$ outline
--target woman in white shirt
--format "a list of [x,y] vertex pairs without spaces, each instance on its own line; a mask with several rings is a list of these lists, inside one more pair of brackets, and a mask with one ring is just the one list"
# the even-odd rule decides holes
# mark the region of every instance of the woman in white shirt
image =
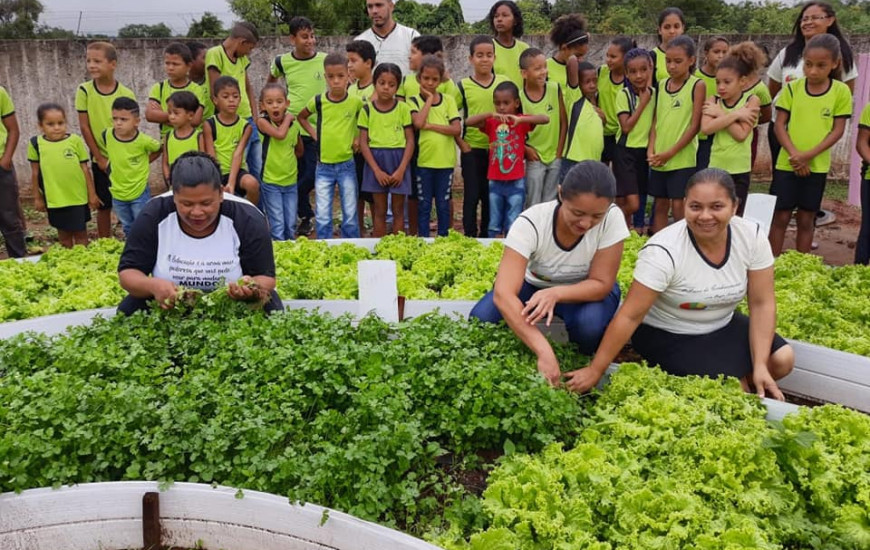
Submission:
[[620,293],[616,278],[622,255],[623,243],[629,233],[620,209],[614,204],[615,181],[611,171],[601,162],[584,160],[570,170],[559,187],[557,200],[538,204],[524,211],[510,228],[493,290],[481,299],[470,314],[485,322],[497,323],[503,320],[536,355],[538,369],[552,385],[559,385],[561,373],[555,354],[547,339],[535,325],[543,320],[548,326],[555,315],[564,321],[571,342],[577,343],[583,353],[590,354],[595,350],[619,303]]
[[[856,61],[848,41],[838,26],[835,10],[829,3],[818,1],[810,1],[804,5],[797,17],[793,29],[794,36],[790,44],[778,52],[767,71],[768,79],[768,87],[775,106],[778,96],[783,87],[790,82],[804,77],[803,66],[803,53],[806,43],[814,36],[826,33],[836,36],[840,43],[843,80],[853,92],[858,75]],[[774,125],[772,119],[768,131],[772,162],[774,166],[781,147],[774,133]],[[776,114],[775,107],[772,115],[775,120]]]
[[[774,290],[774,260],[767,237],[756,223],[735,216],[738,205],[733,181],[726,172],[718,169],[707,169],[695,174],[688,183],[686,193],[686,217],[654,235],[639,253],[633,281],[626,300],[614,318],[589,366],[567,374],[567,386],[574,391],[586,391],[596,384],[610,363],[630,338],[634,348],[650,365],[657,364],[671,374],[725,375],[739,377],[745,389],[755,388],[759,395],[784,399],[775,381],[791,372],[794,362],[793,350],[775,331],[776,309]],[[749,317],[734,310],[748,295]]]

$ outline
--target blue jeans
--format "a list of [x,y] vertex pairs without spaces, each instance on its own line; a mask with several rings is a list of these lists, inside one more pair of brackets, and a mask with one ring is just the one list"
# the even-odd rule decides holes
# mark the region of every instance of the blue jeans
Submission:
[[306,136],[302,136],[304,152],[302,157],[298,159],[298,217],[304,219],[310,219],[314,217],[314,213],[311,206],[310,197],[311,192],[314,188],[314,184],[318,154],[318,144],[310,137]]
[[125,236],[129,236],[133,223],[145,207],[151,196],[149,189],[146,184],[146,188],[140,196],[130,201],[124,201],[113,198],[112,204],[118,218],[122,225]]
[[[613,317],[619,304],[621,293],[618,284],[615,284],[609,295],[599,302],[567,303],[558,303],[554,309],[554,314],[563,320],[569,337],[569,341],[578,345],[581,352],[587,355],[592,355],[596,350],[610,321]],[[497,323],[503,320],[502,314],[494,304],[494,291],[489,291],[472,309],[470,316],[489,323]],[[524,304],[540,289],[524,281],[518,296]]]
[[253,117],[248,117],[248,121],[252,128],[252,132],[245,149],[245,157],[249,173],[255,177],[259,182],[262,178],[262,170],[263,166],[262,153],[262,145],[255,121]]
[[280,241],[295,239],[295,233],[297,217],[298,197],[298,185],[277,185],[263,182],[260,187],[262,203],[269,222],[272,239]]
[[489,217],[488,234],[489,238],[495,238],[500,234],[506,235],[511,225],[518,217],[522,211],[525,199],[525,184],[524,177],[516,180],[505,181],[489,180]]
[[453,172],[453,168],[428,168],[418,167],[419,186],[418,195],[419,200],[418,213],[418,232],[420,237],[430,237],[431,206],[434,198],[437,218],[437,236],[446,236],[451,225],[449,203],[451,195],[451,181]]
[[357,217],[358,185],[356,178],[355,162],[351,159],[344,162],[332,164],[318,163],[316,169],[315,183],[316,203],[316,210],[315,214],[317,239],[327,239],[333,237],[332,210],[334,194],[334,185],[338,185],[339,194],[342,212],[341,233],[341,238],[360,238],[360,230]]

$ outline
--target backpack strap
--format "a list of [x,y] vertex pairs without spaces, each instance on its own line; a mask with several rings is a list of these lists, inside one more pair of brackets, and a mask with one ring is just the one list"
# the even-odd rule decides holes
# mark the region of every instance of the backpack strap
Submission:
[[573,105],[569,121],[568,132],[567,130],[568,140],[564,150],[569,152],[573,140],[579,118],[586,101],[584,96]]
[[317,132],[318,142],[321,138],[322,120],[322,94],[317,94],[315,97],[315,108],[317,115]]
[[274,62],[281,75],[285,75],[285,73],[282,62],[281,56],[279,55],[280,56],[276,56]]
[[211,130],[213,142],[217,140],[217,138],[216,132],[217,126],[214,118],[210,118],[205,121],[209,126]]
[[38,136],[34,136],[30,139],[30,143],[37,155],[37,159],[39,156],[39,145]]
[[[463,110],[467,119],[469,115],[468,103],[465,88],[462,80],[460,80],[457,86],[461,96],[462,100]],[[462,136],[463,140],[466,137],[467,127],[463,121],[461,138]]]

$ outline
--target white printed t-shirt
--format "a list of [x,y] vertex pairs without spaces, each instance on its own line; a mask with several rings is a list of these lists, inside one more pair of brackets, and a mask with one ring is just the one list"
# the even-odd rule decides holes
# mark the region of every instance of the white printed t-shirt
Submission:
[[243,199],[224,193],[217,226],[212,234],[204,237],[192,237],[182,230],[171,193],[166,193],[149,201],[142,213],[135,221],[120,260],[119,271],[132,268],[185,287],[208,291],[214,290],[222,282],[235,282],[243,276],[275,276],[275,269],[272,242],[265,217],[254,205]]
[[376,60],[378,64],[389,62],[398,65],[404,75],[409,74],[409,58],[412,40],[420,34],[417,30],[396,23],[392,31],[385,36],[381,36],[374,32],[371,27],[355,38],[357,40],[364,40],[372,44],[376,52]]
[[587,278],[594,256],[598,250],[607,248],[625,240],[630,235],[622,213],[616,205],[611,206],[601,222],[588,230],[573,247],[565,249],[555,240],[556,216],[560,207],[558,201],[551,201],[533,206],[521,213],[510,229],[505,241],[505,246],[515,251],[528,260],[525,277],[525,281],[536,287],[543,288],[579,283]]
[[634,280],[659,293],[657,299],[642,323],[676,334],[708,334],[729,324],[736,307],[747,294],[748,271],[762,270],[773,266],[774,259],[767,236],[756,223],[735,216],[730,222],[726,255],[721,265],[713,265],[701,253],[684,220],[675,223],[654,235],[640,251],[634,273]]

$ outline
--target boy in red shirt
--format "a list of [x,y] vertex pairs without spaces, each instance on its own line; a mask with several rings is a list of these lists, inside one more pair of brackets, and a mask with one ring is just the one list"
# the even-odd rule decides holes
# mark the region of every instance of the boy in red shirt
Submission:
[[508,81],[498,85],[492,94],[496,113],[483,113],[466,118],[465,125],[480,128],[489,138],[490,143],[488,172],[490,213],[488,231],[488,237],[494,238],[501,234],[506,235],[511,225],[521,213],[525,198],[525,166],[524,162],[526,136],[537,124],[549,124],[549,117],[545,115],[535,115],[523,116],[521,112],[519,90],[513,82]]

